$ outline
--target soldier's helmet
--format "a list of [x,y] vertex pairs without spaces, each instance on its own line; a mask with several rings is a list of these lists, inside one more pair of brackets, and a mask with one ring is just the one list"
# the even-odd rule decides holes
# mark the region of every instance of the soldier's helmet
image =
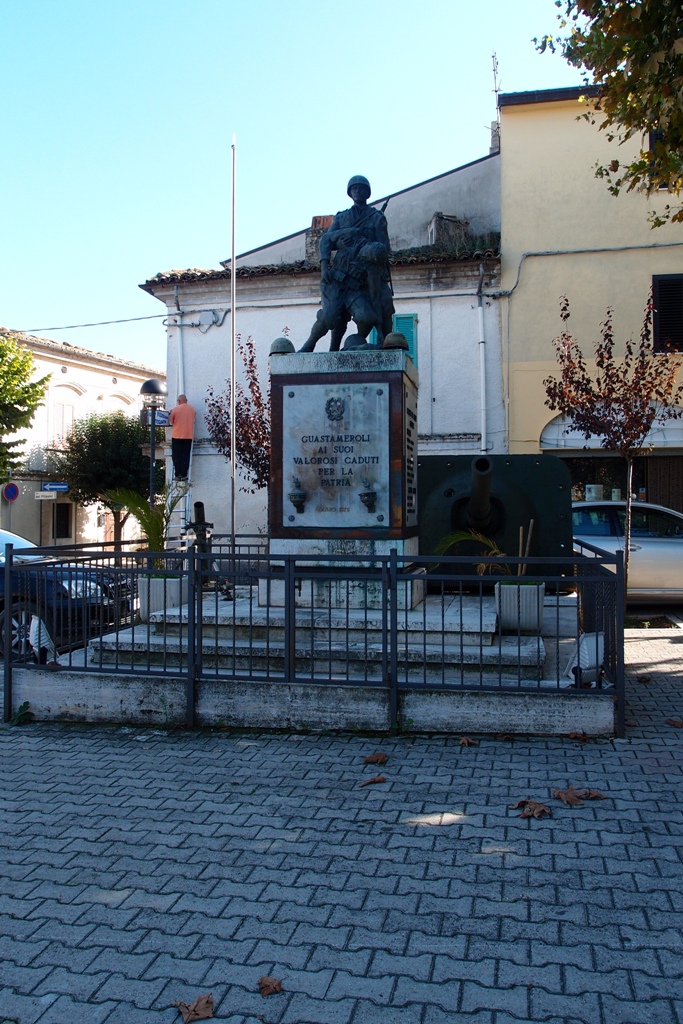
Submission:
[[352,186],[360,184],[365,186],[367,188],[368,196],[369,197],[371,193],[371,187],[368,179],[361,175],[355,175],[350,178],[347,187],[347,194],[350,198],[350,191]]

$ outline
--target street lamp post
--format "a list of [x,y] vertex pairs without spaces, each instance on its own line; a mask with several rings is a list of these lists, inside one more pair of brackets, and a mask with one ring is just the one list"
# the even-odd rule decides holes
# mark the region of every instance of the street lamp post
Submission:
[[149,414],[150,430],[150,467],[149,500],[150,508],[154,508],[155,488],[155,452],[156,430],[156,410],[164,407],[167,395],[167,388],[163,381],[153,378],[144,382],[140,389],[142,404]]

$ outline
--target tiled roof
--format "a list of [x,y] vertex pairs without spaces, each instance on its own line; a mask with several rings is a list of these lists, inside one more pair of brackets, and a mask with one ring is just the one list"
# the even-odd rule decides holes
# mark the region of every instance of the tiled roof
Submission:
[[[481,238],[473,239],[468,246],[444,246],[428,245],[398,250],[391,253],[389,262],[393,266],[397,266],[458,261],[462,262],[485,259],[498,259],[500,255],[499,236],[494,234]],[[230,268],[212,269],[189,268],[184,270],[177,269],[159,273],[140,286],[144,290],[151,291],[160,284],[217,280],[230,280]],[[292,261],[294,262],[237,267],[237,278],[251,278],[264,276],[314,274],[320,274],[320,264],[304,260]]]
[[73,358],[90,360],[108,364],[121,370],[141,371],[156,377],[165,377],[165,371],[156,369],[145,365],[133,362],[108,354],[73,345],[66,342],[60,342],[0,326],[0,337],[11,337],[21,344],[32,349],[41,349],[66,359]]

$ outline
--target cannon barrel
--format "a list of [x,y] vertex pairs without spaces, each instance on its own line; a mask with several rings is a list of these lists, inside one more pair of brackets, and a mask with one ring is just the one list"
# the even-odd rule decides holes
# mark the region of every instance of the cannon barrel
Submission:
[[471,472],[471,492],[466,511],[467,528],[483,534],[490,530],[492,519],[491,487],[493,468],[491,460],[486,456],[479,456],[472,459]]

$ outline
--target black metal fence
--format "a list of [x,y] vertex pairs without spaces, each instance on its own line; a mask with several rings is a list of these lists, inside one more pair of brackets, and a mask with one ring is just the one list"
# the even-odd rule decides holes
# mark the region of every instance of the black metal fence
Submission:
[[5,720],[10,715],[12,667],[46,664],[74,670],[187,677],[188,724],[192,725],[195,685],[202,679],[388,687],[395,724],[400,688],[479,690],[551,691],[578,687],[588,692],[613,691],[617,699],[617,732],[624,733],[622,559],[591,548],[570,558],[477,558],[480,576],[471,557],[400,557],[396,552],[363,560],[356,555],[314,556],[267,554],[267,538],[215,538],[211,551],[148,552],[79,548],[20,551],[6,548],[0,596],[0,640],[5,656]]

